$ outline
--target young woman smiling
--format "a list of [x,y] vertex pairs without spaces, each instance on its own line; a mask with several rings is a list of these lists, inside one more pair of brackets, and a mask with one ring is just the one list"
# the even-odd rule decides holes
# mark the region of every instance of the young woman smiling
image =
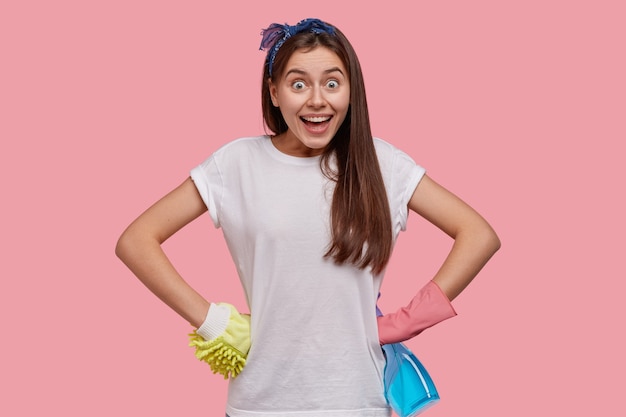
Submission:
[[[293,26],[273,24],[263,32],[262,49],[267,49],[262,84],[262,109],[266,125],[271,134],[237,139],[224,145],[192,170],[189,178],[138,217],[121,235],[115,252],[150,290],[196,328],[190,340],[199,358],[230,379],[226,413],[232,417],[379,417],[392,415],[384,397],[382,376],[385,362],[380,345],[409,339],[427,328],[456,314],[450,303],[471,281],[500,246],[497,235],[479,213],[434,181],[407,154],[371,134],[362,70],[353,48],[339,29],[317,19],[306,19]],[[165,240],[206,211],[216,227],[221,227],[247,298],[250,314],[241,314],[229,303],[211,303],[185,282],[160,247]],[[405,228],[409,210],[417,213],[454,239],[453,247],[436,275],[403,307],[378,319],[375,312],[376,300],[396,237]]]

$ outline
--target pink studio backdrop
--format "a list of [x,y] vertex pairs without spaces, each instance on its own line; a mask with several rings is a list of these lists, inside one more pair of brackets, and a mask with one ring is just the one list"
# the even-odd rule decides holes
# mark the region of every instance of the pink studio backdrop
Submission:
[[[122,416],[223,415],[226,383],[195,359],[187,343],[188,325],[148,292],[114,256],[113,247],[124,227],[146,207],[186,178],[188,171],[224,143],[237,137],[262,133],[259,86],[263,53],[258,51],[260,29],[275,21],[293,23],[304,17],[319,17],[339,26],[353,42],[364,68],[374,133],[407,151],[436,179],[476,207],[491,222],[502,238],[503,248],[455,304],[459,316],[408,342],[434,376],[443,400],[427,416],[509,416],[586,415],[623,416],[624,334],[624,174],[626,39],[623,1],[388,1],[381,3],[318,1],[308,4],[286,1],[259,2],[69,1],[4,1],[0,7],[0,112],[2,216],[2,281],[0,295],[2,339],[0,416]],[[165,247],[182,274],[210,300],[246,305],[219,230],[204,216],[167,242]],[[414,215],[390,265],[380,305],[386,312],[401,305],[434,273],[452,242]]]

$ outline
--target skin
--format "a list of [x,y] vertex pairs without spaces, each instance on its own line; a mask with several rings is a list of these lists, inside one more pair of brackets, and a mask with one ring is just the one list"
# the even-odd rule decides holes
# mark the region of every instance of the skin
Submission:
[[158,201],[132,222],[119,238],[115,251],[118,256],[146,287],[193,326],[197,328],[204,322],[210,304],[184,280],[169,260],[161,247],[162,243],[175,233],[207,210],[191,178],[187,178],[183,183]]
[[408,204],[409,208],[433,224],[455,240],[451,250],[433,279],[451,301],[461,293],[500,247],[500,240],[494,231],[484,218],[472,208],[456,196],[434,181],[429,176],[425,175],[416,188]]
[[[350,88],[347,72],[340,58],[332,51],[324,47],[317,47],[311,50],[293,52],[280,78],[274,82],[270,82],[270,92],[273,105],[279,107],[288,127],[287,132],[272,138],[274,145],[282,152],[293,156],[304,157],[319,155],[333,138],[346,117],[350,99]],[[315,123],[305,121],[325,121]]]
[[[345,76],[346,72],[338,57],[326,48],[319,47],[309,51],[295,52],[287,64],[284,76],[270,87],[273,104],[280,107],[289,128],[287,132],[273,138],[274,145],[281,151],[292,156],[307,157],[320,154],[332,138],[346,116],[349,100],[349,86]],[[204,322],[210,303],[187,283],[168,259],[161,246],[167,239],[207,210],[192,180],[188,177],[184,182],[153,205],[132,222],[119,238],[115,251],[118,256],[148,289],[196,328]],[[408,205],[410,209],[423,217],[454,239],[453,247],[439,270],[433,279],[451,301],[461,293],[500,246],[500,241],[491,227],[476,211],[426,175],[417,187]],[[300,117],[319,117],[329,120],[320,125],[307,125]]]

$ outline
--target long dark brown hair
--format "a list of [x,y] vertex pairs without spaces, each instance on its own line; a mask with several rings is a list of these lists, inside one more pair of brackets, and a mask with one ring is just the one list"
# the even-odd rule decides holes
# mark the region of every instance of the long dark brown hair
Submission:
[[[362,71],[355,51],[343,33],[335,28],[335,34],[303,32],[288,38],[277,52],[270,77],[266,58],[263,75],[262,92],[262,110],[266,127],[277,135],[286,132],[288,128],[279,108],[272,105],[269,81],[280,79],[291,55],[298,50],[310,50],[317,47],[325,47],[336,53],[348,71],[350,86],[350,104],[346,118],[322,154],[320,162],[322,170],[327,176],[336,182],[331,207],[331,242],[325,256],[332,257],[337,264],[348,262],[360,268],[371,267],[375,274],[382,273],[391,255],[393,243],[391,216],[386,192],[372,137]],[[337,167],[330,167],[334,155]]]

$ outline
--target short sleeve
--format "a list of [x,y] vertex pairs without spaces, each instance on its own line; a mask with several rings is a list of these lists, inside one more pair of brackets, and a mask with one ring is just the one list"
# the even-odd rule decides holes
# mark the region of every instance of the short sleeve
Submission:
[[208,210],[210,216],[216,228],[220,228],[220,220],[219,222],[221,202],[223,194],[223,179],[216,160],[217,156],[214,154],[199,165],[195,167],[191,170],[190,175],[198,191]]
[[377,138],[375,142],[380,165],[387,191],[394,229],[395,233],[406,230],[408,215],[408,204],[416,188],[426,172],[424,168],[416,163],[408,154],[390,144]]
[[408,216],[408,205],[419,183],[425,174],[426,170],[415,162],[411,157],[402,151],[397,150],[396,163],[396,171],[397,179],[396,183],[398,188],[398,204],[400,208],[399,213],[399,219],[401,226],[401,230],[405,230]]

